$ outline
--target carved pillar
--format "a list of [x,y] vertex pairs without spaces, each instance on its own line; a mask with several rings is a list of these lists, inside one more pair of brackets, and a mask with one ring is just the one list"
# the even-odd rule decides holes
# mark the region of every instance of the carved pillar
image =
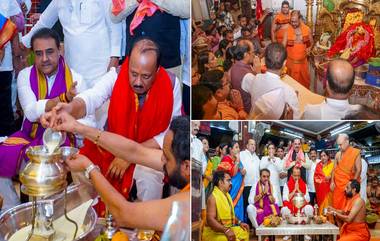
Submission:
[[307,24],[310,28],[312,33],[314,32],[313,29],[313,21],[312,12],[313,4],[313,0],[306,0],[307,13],[306,14],[306,20]]
[[320,30],[321,20],[320,22],[319,16],[322,9],[323,4],[323,0],[317,0],[316,2],[317,8],[316,13],[315,30],[315,34],[316,36],[320,36],[322,34]]

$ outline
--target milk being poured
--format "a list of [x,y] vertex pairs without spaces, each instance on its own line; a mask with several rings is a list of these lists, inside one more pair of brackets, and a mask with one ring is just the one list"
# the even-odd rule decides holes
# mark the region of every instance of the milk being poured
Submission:
[[45,143],[45,146],[47,149],[48,154],[52,154],[59,145],[60,144],[60,140],[58,139],[53,139],[51,140],[47,143]]

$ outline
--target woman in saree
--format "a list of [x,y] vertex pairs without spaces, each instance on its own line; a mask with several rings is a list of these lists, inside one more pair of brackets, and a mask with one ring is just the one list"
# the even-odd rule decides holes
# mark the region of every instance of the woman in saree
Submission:
[[232,178],[232,187],[229,192],[232,198],[234,207],[235,214],[238,219],[244,222],[246,221],[244,215],[244,204],[243,200],[244,180],[244,176],[246,173],[246,171],[241,164],[239,156],[240,152],[239,144],[234,141],[229,144],[227,150],[227,154],[222,158],[221,162],[218,167],[218,169],[226,171]]
[[323,209],[328,207],[331,203],[331,197],[330,186],[331,176],[334,165],[335,164],[331,161],[327,152],[323,150],[323,151],[320,152],[320,157],[321,161],[317,164],[314,175],[314,180],[316,192],[316,196],[317,202],[319,209],[319,215],[323,215]]

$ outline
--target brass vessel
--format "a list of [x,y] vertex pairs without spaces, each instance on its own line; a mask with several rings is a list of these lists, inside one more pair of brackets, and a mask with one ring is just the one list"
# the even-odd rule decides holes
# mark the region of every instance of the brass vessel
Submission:
[[35,147],[30,147],[26,150],[26,154],[30,160],[24,169],[20,174],[20,180],[22,184],[21,191],[26,194],[33,197],[47,197],[60,192],[63,192],[67,185],[66,176],[67,172],[63,165],[60,161],[62,158],[62,153],[61,149],[56,149],[53,153],[49,154],[43,146],[33,146]]

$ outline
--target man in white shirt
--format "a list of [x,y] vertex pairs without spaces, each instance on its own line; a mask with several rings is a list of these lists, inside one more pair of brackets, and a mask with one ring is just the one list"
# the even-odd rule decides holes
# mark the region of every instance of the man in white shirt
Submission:
[[260,170],[263,169],[268,169],[270,172],[270,180],[273,190],[272,189],[272,194],[276,200],[276,202],[281,208],[282,206],[282,200],[280,186],[280,174],[283,170],[283,164],[282,160],[276,157],[275,158],[275,153],[276,149],[274,144],[269,144],[268,147],[268,156],[263,156],[260,162]]
[[[243,193],[244,207],[247,207],[249,203],[248,202],[248,196],[249,198],[251,188],[255,185],[260,178],[260,160],[258,157],[255,152],[256,150],[256,144],[255,140],[251,139],[249,139],[247,144],[246,146],[246,150],[240,152],[240,160],[243,166],[246,171],[246,175],[244,177],[244,188]],[[244,211],[246,216],[246,208]]]
[[[52,30],[44,28],[36,32],[32,39],[32,48],[35,55],[35,64],[22,70],[19,74],[17,83],[20,103],[24,113],[25,117],[21,130],[13,134],[0,145],[0,177],[10,179],[18,173],[19,169],[23,167],[28,159],[25,155],[25,150],[30,146],[42,145],[42,137],[45,130],[38,121],[40,116],[55,107],[58,103],[71,101],[77,91],[81,91],[86,88],[81,76],[70,69],[59,54],[59,36]],[[5,197],[6,209],[18,204],[18,199],[8,199],[9,195],[12,195],[8,189],[1,188],[0,192],[5,191],[8,193],[0,194]],[[95,122],[90,118],[79,121],[86,125],[95,126]],[[70,145],[69,138],[65,142],[66,145]]]
[[[253,109],[256,101],[265,94],[271,91],[278,89],[282,89],[285,97],[286,102],[290,107],[293,111],[293,119],[300,119],[299,103],[297,95],[293,88],[288,85],[281,80],[280,76],[281,70],[285,63],[287,56],[285,48],[280,44],[276,43],[272,43],[267,46],[265,53],[265,62],[267,69],[267,73],[254,75],[251,73],[246,74],[243,78],[241,86],[242,90],[243,90],[249,93],[251,97],[251,104]],[[281,114],[277,115],[281,117]]]
[[[283,168],[279,175],[280,181],[280,185],[281,195],[283,195],[283,188],[287,181],[287,177],[288,177],[286,170]],[[281,142],[279,147],[277,147],[276,155],[283,163],[284,165],[284,157],[285,155],[284,148],[285,147],[281,146]]]
[[[158,56],[160,55],[158,47],[153,41],[145,38],[136,41],[132,49],[131,55],[123,65],[121,71],[118,76],[114,68],[105,75],[102,78],[94,87],[80,94],[69,104],[63,104],[56,108],[58,111],[62,110],[71,113],[74,117],[79,118],[92,113],[106,101],[111,99],[108,121],[108,128],[110,128],[110,115],[119,115],[116,122],[122,122],[119,117],[124,117],[128,119],[124,125],[120,123],[121,127],[130,125],[131,120],[126,115],[125,111],[133,111],[127,107],[125,110],[119,111],[124,106],[117,106],[117,110],[111,110],[113,103],[112,99],[115,99],[115,108],[119,101],[114,98],[116,87],[120,84],[118,89],[119,94],[123,97],[129,96],[128,87],[135,93],[130,96],[137,96],[139,107],[139,114],[143,113],[144,107],[153,104],[149,101],[156,101],[165,112],[170,110],[171,118],[181,115],[181,96],[179,79],[160,66]],[[163,173],[155,170],[137,165],[135,171],[131,170],[124,160],[114,158],[108,170],[103,170],[105,173],[109,171],[114,178],[126,178],[128,170],[132,173],[137,185],[137,197],[141,200],[159,199],[162,197],[163,177]],[[171,121],[168,120],[166,128],[149,139],[140,143],[146,146],[159,149],[162,149],[163,138]],[[154,92],[160,84],[170,85],[170,93],[163,89],[153,95]],[[162,125],[163,121],[156,119],[143,120],[139,118],[138,123],[136,120],[136,126],[145,121],[150,121],[152,126],[154,121]],[[162,106],[161,102],[165,103],[170,98],[174,99],[171,106]],[[54,113],[49,113],[43,118],[54,118]],[[128,190],[122,194],[128,196]],[[126,79],[129,83],[122,82]],[[147,98],[148,92],[151,99]],[[129,108],[136,108],[130,105]],[[121,84],[125,84],[125,86],[120,86]]]
[[307,179],[307,185],[309,193],[310,199],[310,203],[313,207],[316,202],[316,193],[314,182],[314,175],[316,167],[316,166],[320,160],[317,159],[317,153],[316,149],[312,148],[311,148],[309,152],[309,158],[310,156],[311,164],[310,169],[306,171]]
[[323,103],[314,105],[307,105],[306,104],[302,119],[319,120],[338,120],[344,118],[348,113],[360,110],[360,105],[353,105],[349,104],[349,98],[351,89],[354,83],[355,75],[354,70],[352,66],[348,61],[342,59],[338,59],[330,62],[327,69],[327,97]]
[[[80,1],[74,0],[67,0],[63,1],[57,0],[53,0],[41,15],[39,20],[29,33],[22,38],[22,42],[26,47],[30,47],[30,40],[35,31],[43,27],[52,28],[58,19],[63,27],[64,39],[64,53],[67,63],[73,70],[82,75],[86,84],[89,88],[93,87],[101,77],[112,67],[117,67],[121,53],[122,23],[112,23],[109,11],[111,0],[84,0]],[[97,124],[99,128],[103,127],[107,118],[107,106],[103,106],[96,114]]]

